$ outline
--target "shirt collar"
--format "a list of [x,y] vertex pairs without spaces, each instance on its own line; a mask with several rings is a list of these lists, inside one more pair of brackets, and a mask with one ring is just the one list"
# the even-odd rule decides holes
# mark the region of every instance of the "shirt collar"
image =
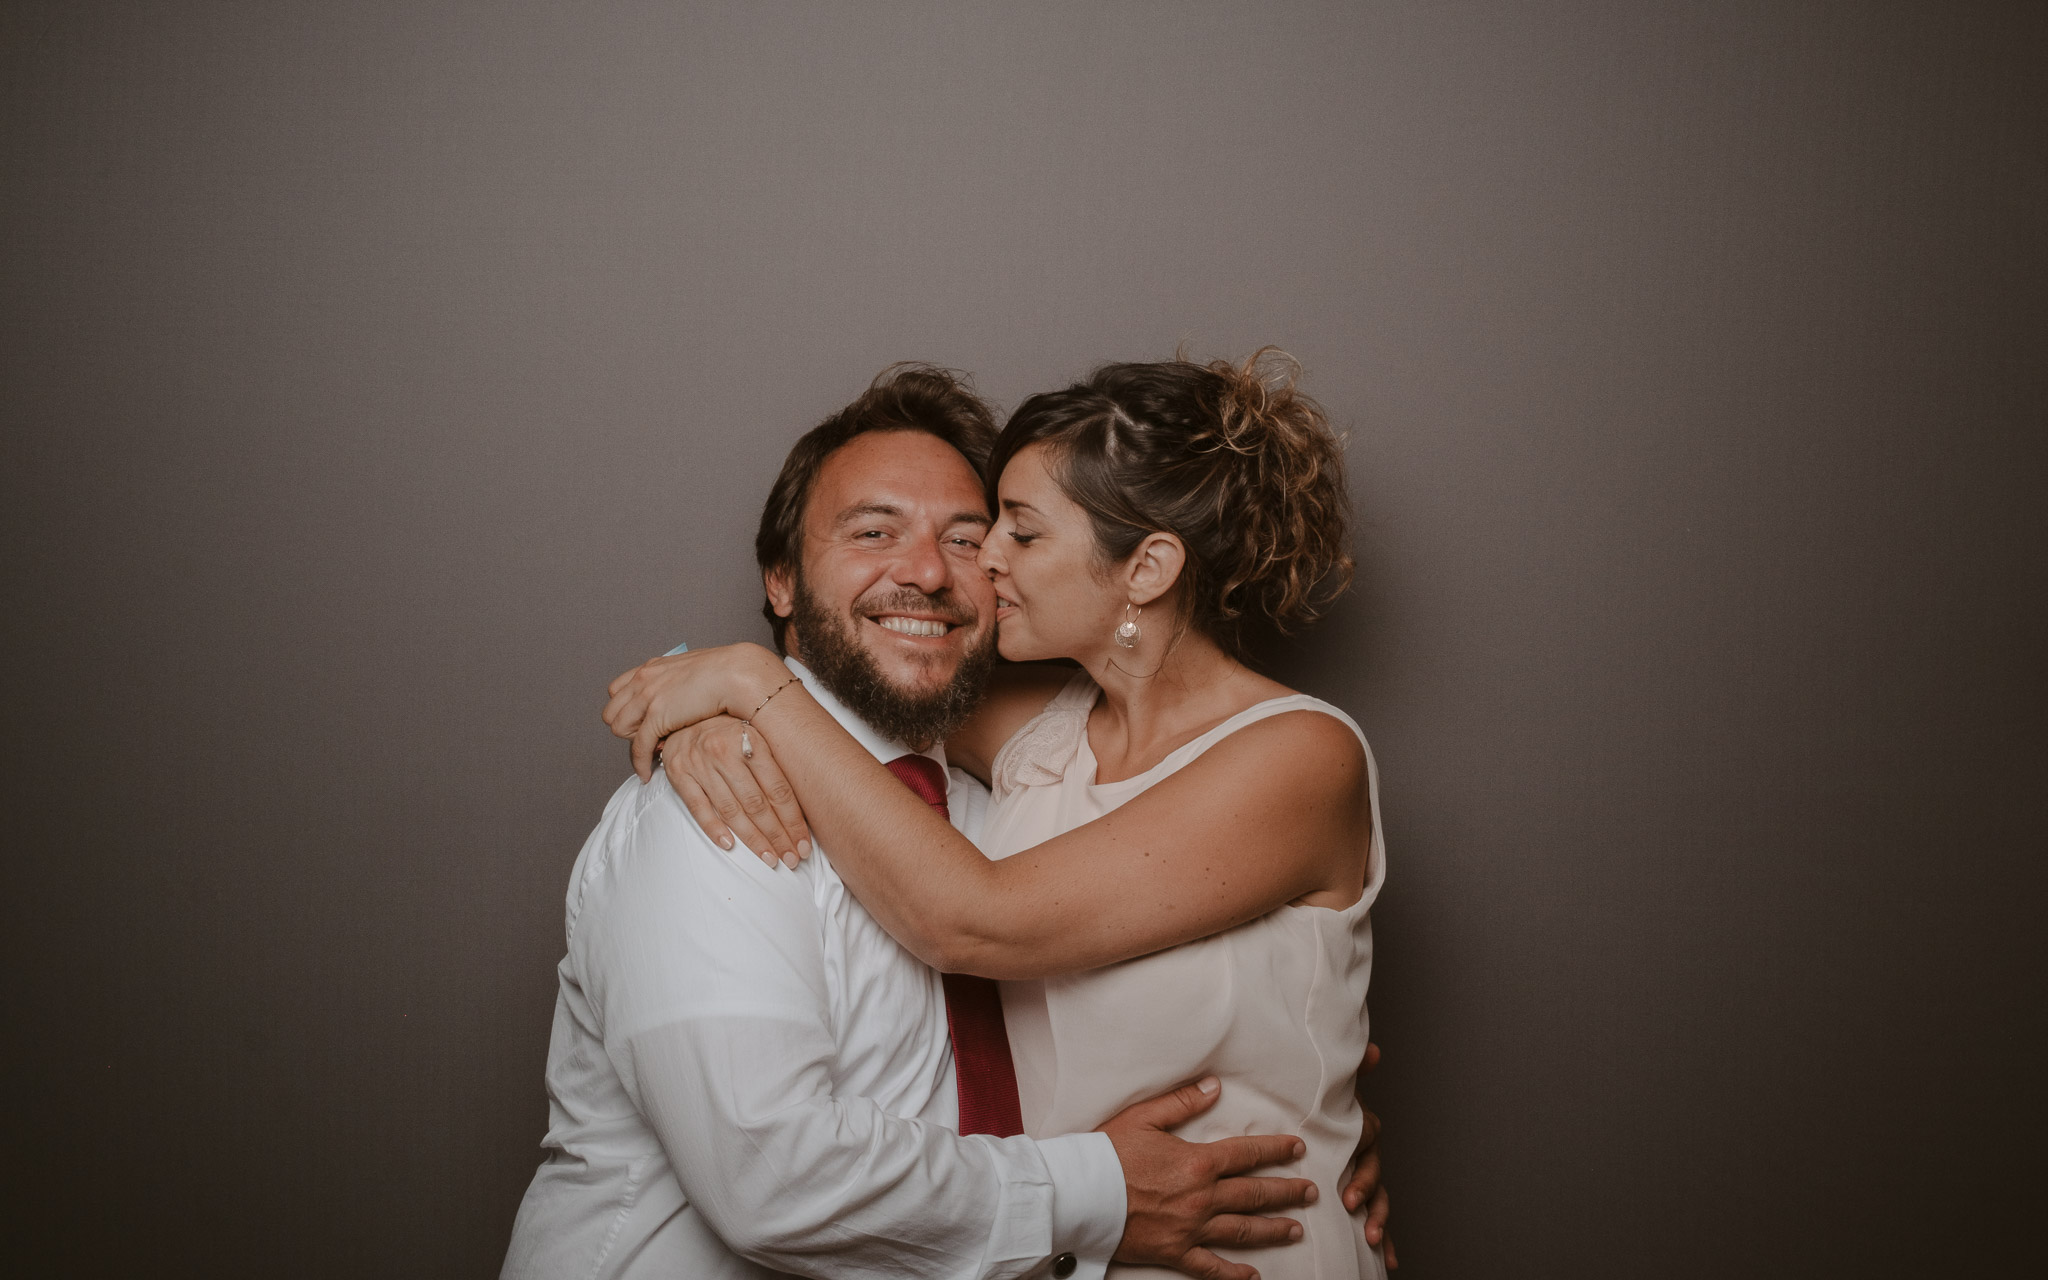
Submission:
[[788,669],[801,680],[810,694],[855,740],[860,746],[884,764],[905,755],[922,754],[945,766],[946,760],[942,743],[936,743],[928,752],[915,752],[902,742],[885,737],[848,708],[805,666],[794,658],[785,656],[784,661]]

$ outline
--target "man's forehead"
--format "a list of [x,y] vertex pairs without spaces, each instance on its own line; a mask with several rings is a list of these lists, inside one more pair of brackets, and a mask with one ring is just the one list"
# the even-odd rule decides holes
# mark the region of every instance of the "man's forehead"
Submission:
[[958,516],[986,522],[988,515],[984,490],[972,465],[964,455],[941,439],[921,432],[894,431],[866,433],[838,448],[824,461],[807,515],[807,522],[834,522],[865,514],[930,515],[949,522]]

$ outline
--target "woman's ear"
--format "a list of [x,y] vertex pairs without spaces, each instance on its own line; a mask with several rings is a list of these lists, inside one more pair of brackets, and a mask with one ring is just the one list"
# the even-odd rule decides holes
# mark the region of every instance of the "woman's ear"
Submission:
[[1177,582],[1186,562],[1185,547],[1172,533],[1155,532],[1147,535],[1127,560],[1125,572],[1127,589],[1132,603],[1141,606],[1149,605],[1172,589]]

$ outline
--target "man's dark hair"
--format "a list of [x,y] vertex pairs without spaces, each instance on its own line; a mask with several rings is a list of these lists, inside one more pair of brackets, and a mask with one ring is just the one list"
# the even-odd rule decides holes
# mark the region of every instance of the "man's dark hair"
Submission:
[[[857,436],[879,431],[913,431],[931,435],[957,449],[981,476],[998,433],[992,409],[973,391],[966,375],[927,364],[904,361],[885,368],[857,399],[804,434],[790,450],[763,508],[755,544],[758,564],[764,573],[778,569],[794,571],[800,568],[802,525],[811,490],[827,457]],[[784,651],[788,620],[776,615],[772,603],[763,604],[778,650]]]

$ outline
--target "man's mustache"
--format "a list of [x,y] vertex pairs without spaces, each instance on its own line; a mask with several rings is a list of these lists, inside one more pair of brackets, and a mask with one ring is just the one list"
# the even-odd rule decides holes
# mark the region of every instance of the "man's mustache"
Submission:
[[911,589],[900,589],[885,596],[868,596],[856,601],[852,610],[859,616],[869,616],[894,613],[931,615],[954,625],[964,626],[973,624],[979,619],[971,609],[964,609],[957,604]]

